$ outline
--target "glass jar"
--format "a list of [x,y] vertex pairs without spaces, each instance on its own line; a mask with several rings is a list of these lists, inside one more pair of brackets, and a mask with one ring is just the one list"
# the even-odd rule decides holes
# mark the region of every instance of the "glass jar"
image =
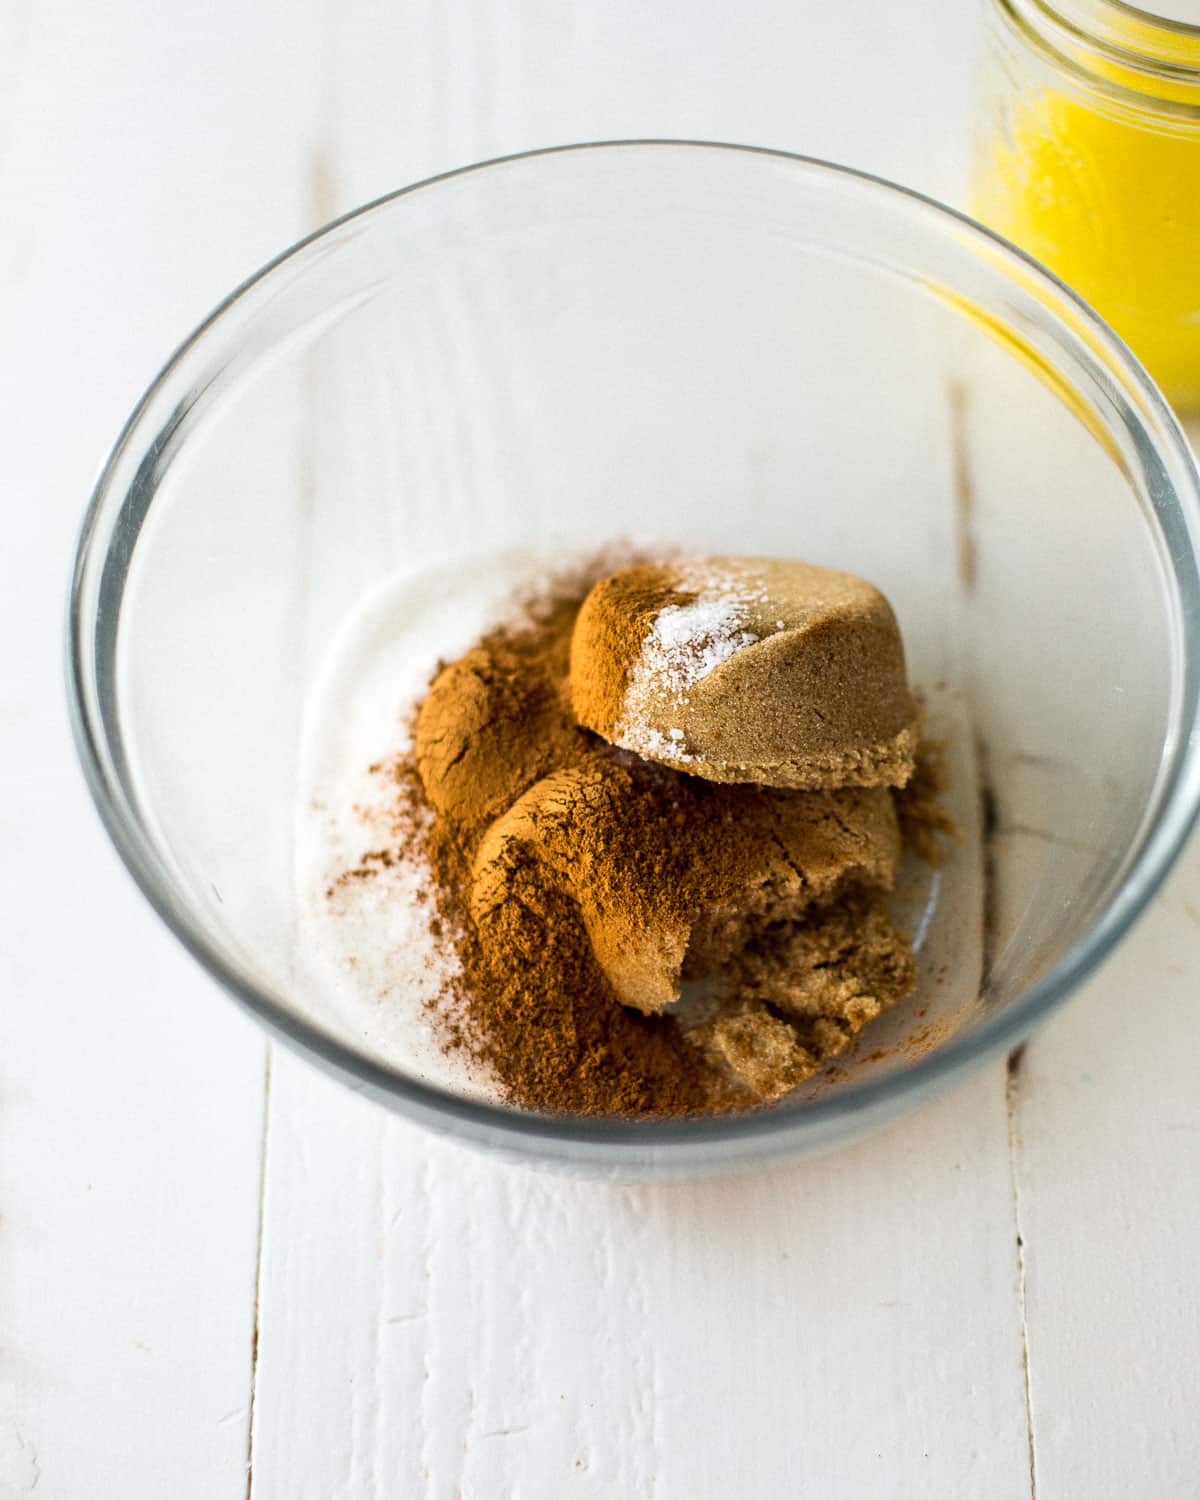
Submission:
[[1096,307],[1131,346],[1178,408],[1200,410],[1200,23],[1197,0],[1172,0],[1172,17],[1149,14],[1116,0],[987,0],[989,25],[970,199],[973,214],[1046,264]]

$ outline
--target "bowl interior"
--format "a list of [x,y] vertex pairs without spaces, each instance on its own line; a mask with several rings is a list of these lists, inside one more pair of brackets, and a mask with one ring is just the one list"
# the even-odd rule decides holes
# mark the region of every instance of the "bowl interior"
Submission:
[[[315,1050],[332,1050],[386,1096],[445,1123],[436,1065],[410,1041],[384,996],[365,1006],[310,938],[297,890],[296,837],[311,797],[306,768],[321,678],[351,635],[397,676],[396,708],[378,722],[385,740],[402,706],[404,675],[428,670],[429,637],[412,638],[413,610],[452,638],[489,587],[489,556],[525,551],[551,560],[620,538],[653,537],[700,550],[793,555],[870,576],[892,597],[934,731],[948,736],[962,846],[923,891],[922,987],[917,1002],[888,1020],[846,1071],[754,1127],[794,1137],[817,1119],[845,1132],[859,1110],[823,1107],[834,1094],[882,1109],[905,1089],[861,1091],[864,1076],[903,1081],[946,1046],[965,1060],[976,1038],[1090,957],[1178,783],[1196,685],[1184,638],[1194,599],[1194,477],[1163,408],[1119,347],[1056,286],[970,226],[891,188],[809,162],[732,149],[648,145],[543,154],[457,175],[383,202],[307,243],[232,301],[184,350],[145,402],[104,475],[84,543],[76,603],[81,707],[111,821],[159,905],[205,959]],[[503,1129],[502,1112],[481,1111],[465,1129]],[[717,1142],[730,1125],[690,1126]]]

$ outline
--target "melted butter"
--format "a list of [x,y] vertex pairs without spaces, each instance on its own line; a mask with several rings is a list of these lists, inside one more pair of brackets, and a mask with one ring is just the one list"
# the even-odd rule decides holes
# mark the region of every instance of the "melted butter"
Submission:
[[[1155,78],[1152,98],[1143,71],[1113,56],[1089,59],[1093,88],[1084,87],[1064,58],[1060,85],[1045,81],[1015,91],[1007,100],[999,123],[979,155],[972,196],[972,212],[1047,265],[1092,303],[1132,348],[1171,399],[1180,407],[1200,408],[1200,85],[1193,79]],[[1143,39],[1133,34],[1121,39],[1135,48]]]

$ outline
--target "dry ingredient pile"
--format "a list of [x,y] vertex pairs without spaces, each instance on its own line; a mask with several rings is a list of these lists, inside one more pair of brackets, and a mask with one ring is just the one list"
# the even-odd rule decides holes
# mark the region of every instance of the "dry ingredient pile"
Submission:
[[709,1113],[754,1107],[783,1096],[844,1050],[862,1027],[915,988],[911,942],[891,924],[887,902],[906,840],[934,849],[941,812],[926,773],[917,774],[918,709],[908,690],[900,635],[887,600],[863,580],[798,563],[716,557],[639,566],[535,599],[438,672],[417,710],[412,750],[377,769],[391,781],[391,848],[372,850],[344,880],[406,858],[426,869],[432,936],[454,959],[434,1009],[441,1042],[491,1079],[508,1103],[542,1112],[629,1116]]

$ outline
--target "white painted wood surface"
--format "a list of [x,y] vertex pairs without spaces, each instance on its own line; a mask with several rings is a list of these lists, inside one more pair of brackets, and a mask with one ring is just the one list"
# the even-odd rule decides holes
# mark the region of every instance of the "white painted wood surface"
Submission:
[[59,679],[59,630],[70,543],[96,462],[157,363],[226,288],[305,228],[397,184],[470,159],[559,140],[656,133],[739,139],[830,155],[954,198],[962,162],[974,15],[960,0],[910,6],[782,0],[637,6],[630,0],[340,0],[36,6],[33,0],[0,0],[0,428],[7,465],[0,725],[0,1497],[458,1497],[1001,1496],[1192,1496],[1200,1491],[1200,1421],[1196,1414],[1200,1026],[1200,853],[1193,849],[1153,912],[1086,993],[1032,1042],[1015,1071],[993,1068],[919,1116],[832,1158],[721,1184],[632,1188],[573,1183],[483,1161],[387,1117],[263,1044],[156,925],[107,849],[72,764]]

